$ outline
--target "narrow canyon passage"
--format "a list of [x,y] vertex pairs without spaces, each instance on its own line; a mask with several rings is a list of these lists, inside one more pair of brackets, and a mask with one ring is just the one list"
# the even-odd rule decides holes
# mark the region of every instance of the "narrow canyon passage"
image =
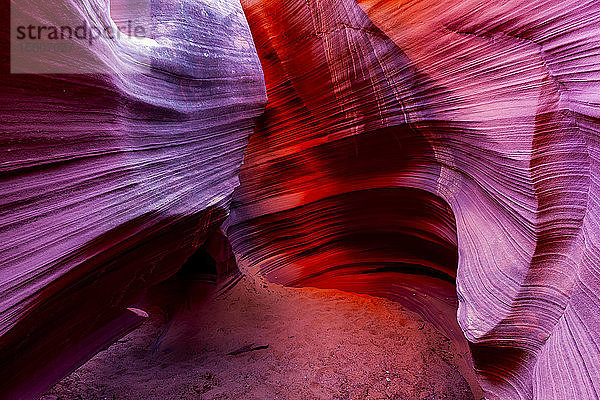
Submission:
[[[260,242],[274,253],[266,256],[267,249],[253,248],[249,256],[239,258],[240,272],[232,253],[249,245],[238,242],[232,247],[222,231],[213,232],[174,276],[150,289],[135,307],[149,316],[142,326],[97,355],[59,383],[42,398],[47,400],[144,399],[353,399],[357,400],[394,399],[480,399],[482,395],[463,336],[457,336],[454,278],[456,266],[456,236],[452,213],[441,199],[420,190],[401,188],[392,190],[371,190],[353,193],[340,204],[335,197],[313,204],[322,212],[300,208],[292,216],[278,215],[266,220],[252,221],[255,229],[264,229],[255,237],[297,240],[298,234],[306,238],[305,246],[292,253],[278,240]],[[357,205],[375,201],[380,205],[373,213],[357,213]],[[253,259],[277,260],[272,271]],[[229,229],[237,238],[244,227],[236,226]],[[319,232],[326,232],[325,243],[318,243]],[[327,210],[335,210],[337,218],[328,217]],[[328,220],[332,225],[324,227],[322,223]],[[267,225],[277,231],[265,231]]]
[[[69,399],[423,399],[528,400],[600,400],[600,156],[600,2],[596,0],[202,0],[12,0],[5,5],[5,39],[0,47],[0,333],[0,400]],[[60,43],[71,50],[63,53],[28,51]],[[132,36],[120,28],[127,23],[147,33]],[[56,38],[62,26],[76,35]],[[84,41],[75,32],[80,28],[91,35]]]
[[[359,190],[330,197],[273,214],[265,215],[230,227],[229,232],[234,249],[244,263],[255,268],[269,280],[286,286],[332,288],[389,298],[396,301],[430,321],[449,337],[466,347],[466,342],[456,320],[458,302],[455,285],[457,261],[456,233],[453,217],[449,208],[442,199],[421,190],[409,188]],[[378,204],[375,208],[364,207],[368,204]]]
[[246,276],[230,289],[217,295],[213,284],[197,281],[190,286],[189,304],[172,316],[171,324],[165,324],[164,307],[147,307],[150,318],[139,328],[97,355],[54,387],[41,399],[80,400],[115,399],[123,400],[230,399],[264,400],[269,399],[294,400],[300,399],[345,400],[408,400],[421,399],[476,400],[467,380],[475,378],[464,353],[432,325],[394,302],[369,296],[361,296],[335,290],[287,288],[267,282],[259,277]]

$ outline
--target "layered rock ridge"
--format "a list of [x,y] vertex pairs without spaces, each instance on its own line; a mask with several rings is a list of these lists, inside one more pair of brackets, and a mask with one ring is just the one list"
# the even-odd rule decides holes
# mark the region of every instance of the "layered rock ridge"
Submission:
[[[145,27],[152,33],[140,41],[122,35],[116,39],[100,38],[86,49],[93,58],[73,60],[82,73],[61,74],[63,64],[51,74],[8,74],[8,65],[3,63],[1,115],[3,129],[0,174],[0,370],[5,378],[0,384],[0,397],[10,399],[31,399],[139,322],[140,316],[127,310],[148,287],[173,275],[192,253],[214,234],[227,215],[231,193],[238,184],[238,172],[255,117],[262,114],[266,100],[262,72],[240,3],[228,1],[157,1],[152,1]],[[108,1],[86,1],[60,4],[89,25],[101,22],[112,27],[120,9],[109,10]],[[24,13],[41,13],[40,4],[25,1],[12,4]],[[85,73],[87,67],[104,73]],[[3,43],[3,54],[8,54],[7,43]],[[93,59],[96,65],[80,65]]]
[[[600,6],[594,1],[505,0],[501,1],[299,0],[185,1],[155,0],[141,20],[151,28],[144,40],[100,38],[75,68],[101,70],[93,73],[1,75],[2,157],[0,171],[0,373],[11,378],[0,383],[0,394],[9,399],[32,398],[139,322],[144,313],[128,311],[151,286],[158,298],[187,279],[180,274],[169,280],[198,248],[206,249],[218,272],[235,270],[228,239],[240,264],[285,285],[336,288],[395,299],[421,315],[471,353],[488,399],[598,399],[600,391],[600,298],[599,200]],[[88,0],[65,3],[72,14],[89,23],[100,21],[116,29],[114,21],[129,18],[127,5]],[[40,15],[44,8],[28,1],[12,3],[23,14]],[[245,159],[229,218],[229,206],[245,150]],[[224,220],[227,239],[219,229]]]
[[598,297],[598,96],[598,6],[592,2],[506,1],[493,4],[479,2],[319,1],[242,0],[264,71],[269,103],[248,148],[228,232],[238,257],[279,283],[339,288],[397,298],[433,322],[447,334],[452,330],[447,311],[452,305],[450,290],[457,264],[458,322],[470,343],[486,396],[500,399],[597,399],[600,392],[596,376],[600,376]]

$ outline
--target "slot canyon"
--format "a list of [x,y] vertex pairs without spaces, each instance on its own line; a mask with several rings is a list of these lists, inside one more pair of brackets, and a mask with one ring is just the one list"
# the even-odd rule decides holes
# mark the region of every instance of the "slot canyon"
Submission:
[[53,3],[31,0],[12,0],[3,6],[0,194],[0,400],[189,399],[411,399],[600,400],[600,3],[594,0],[446,0],[63,0]]

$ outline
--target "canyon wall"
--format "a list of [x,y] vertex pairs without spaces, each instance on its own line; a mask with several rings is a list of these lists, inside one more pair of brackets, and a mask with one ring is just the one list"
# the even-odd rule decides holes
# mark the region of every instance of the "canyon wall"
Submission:
[[507,1],[492,3],[475,0],[458,2],[374,0],[307,1],[242,0],[263,67],[269,102],[248,147],[228,231],[232,244],[244,264],[253,265],[273,281],[289,285],[331,287],[394,298],[425,317],[459,342],[455,316],[469,344],[488,399],[597,399],[600,392],[598,293],[598,132],[600,8],[595,2]]
[[[226,218],[231,194],[238,183],[238,173],[254,118],[262,113],[266,100],[262,73],[241,4],[229,1],[179,1],[161,0],[152,2],[143,23],[148,35],[139,41],[126,35],[98,38],[93,44],[83,42],[72,65],[52,65],[47,74],[10,74],[5,59],[1,84],[2,157],[0,167],[0,371],[5,378],[0,383],[0,398],[31,399],[139,322],[140,316],[127,310],[140,297],[144,289],[173,275],[186,260]],[[107,1],[62,2],[54,6],[80,17],[74,23],[104,24],[116,32],[114,20],[125,17],[126,5],[109,10]],[[11,5],[22,13],[29,13],[44,23],[44,5],[25,0]],[[49,66],[44,54],[30,53],[26,66]],[[8,41],[3,41],[3,54],[8,54]]]
[[[229,268],[231,258],[219,229],[222,223],[240,264],[284,285],[334,288],[391,298],[422,315],[471,354],[485,392],[490,399],[598,399],[600,391],[599,247],[599,118],[600,5],[593,1],[504,0],[499,2],[467,1],[334,0],[150,1],[147,14],[133,15],[125,3],[89,0],[60,4],[79,19],[119,29],[114,22],[132,17],[149,29],[145,38],[99,38],[75,58],[49,63],[29,54],[31,65],[50,68],[42,74],[9,74],[8,59],[2,62],[0,198],[0,371],[11,378],[0,383],[0,394],[9,399],[32,398],[139,322],[144,313],[128,311],[149,287],[169,278],[201,245],[218,255],[217,268]],[[19,13],[43,20],[44,7],[28,1],[12,3]],[[2,54],[10,53],[8,40],[2,42]]]

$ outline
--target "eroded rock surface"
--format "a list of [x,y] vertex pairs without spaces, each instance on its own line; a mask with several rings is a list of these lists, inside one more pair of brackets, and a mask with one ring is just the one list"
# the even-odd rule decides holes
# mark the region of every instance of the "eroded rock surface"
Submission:
[[[146,288],[169,277],[225,220],[249,134],[254,133],[247,148],[233,211],[225,226],[234,251],[245,267],[281,284],[342,289],[392,298],[421,315],[464,349],[469,345],[489,399],[598,399],[600,391],[599,243],[599,116],[600,6],[594,1],[507,0],[499,2],[466,1],[332,0],[243,0],[241,6],[235,2],[154,1],[146,22],[153,27],[145,41],[99,41],[94,60],[108,70],[102,75],[3,75],[1,113],[3,123],[0,206],[0,357],[3,371],[16,376],[0,385],[9,398],[34,395],[138,322],[140,317],[124,311]],[[109,21],[108,4],[86,0],[83,8],[70,3],[73,13]],[[24,12],[36,15],[40,8],[20,4]],[[269,102],[262,116],[265,99],[263,73]],[[252,119],[261,115],[255,130]]]
[[[139,42],[124,36],[117,40],[99,39],[89,47],[102,74],[88,73],[83,64],[79,73],[40,75],[7,73],[8,65],[3,63],[1,112],[2,128],[2,157],[0,167],[0,371],[6,378],[0,384],[1,398],[31,399],[135,324],[140,318],[126,310],[145,288],[172,275],[205,239],[207,234],[217,229],[227,215],[230,195],[238,183],[238,172],[255,117],[262,113],[266,99],[261,69],[241,6],[236,1],[159,1],[153,1],[146,27],[151,34]],[[112,24],[107,1],[62,2],[54,6],[68,10],[90,24],[101,22]],[[26,13],[42,12],[37,2],[21,1],[11,5]],[[74,59],[74,63],[92,62],[87,59]]]
[[[459,323],[471,347],[488,398],[513,399],[598,398],[599,354],[598,283],[598,114],[599,6],[592,2],[506,1],[491,4],[475,0],[466,2],[342,1],[300,1],[246,0],[244,6],[263,67],[269,100],[266,112],[249,144],[229,233],[235,250],[269,277],[285,284],[336,287],[395,298],[450,332],[452,297],[441,288],[456,275]],[[403,230],[402,219],[416,216]]]

